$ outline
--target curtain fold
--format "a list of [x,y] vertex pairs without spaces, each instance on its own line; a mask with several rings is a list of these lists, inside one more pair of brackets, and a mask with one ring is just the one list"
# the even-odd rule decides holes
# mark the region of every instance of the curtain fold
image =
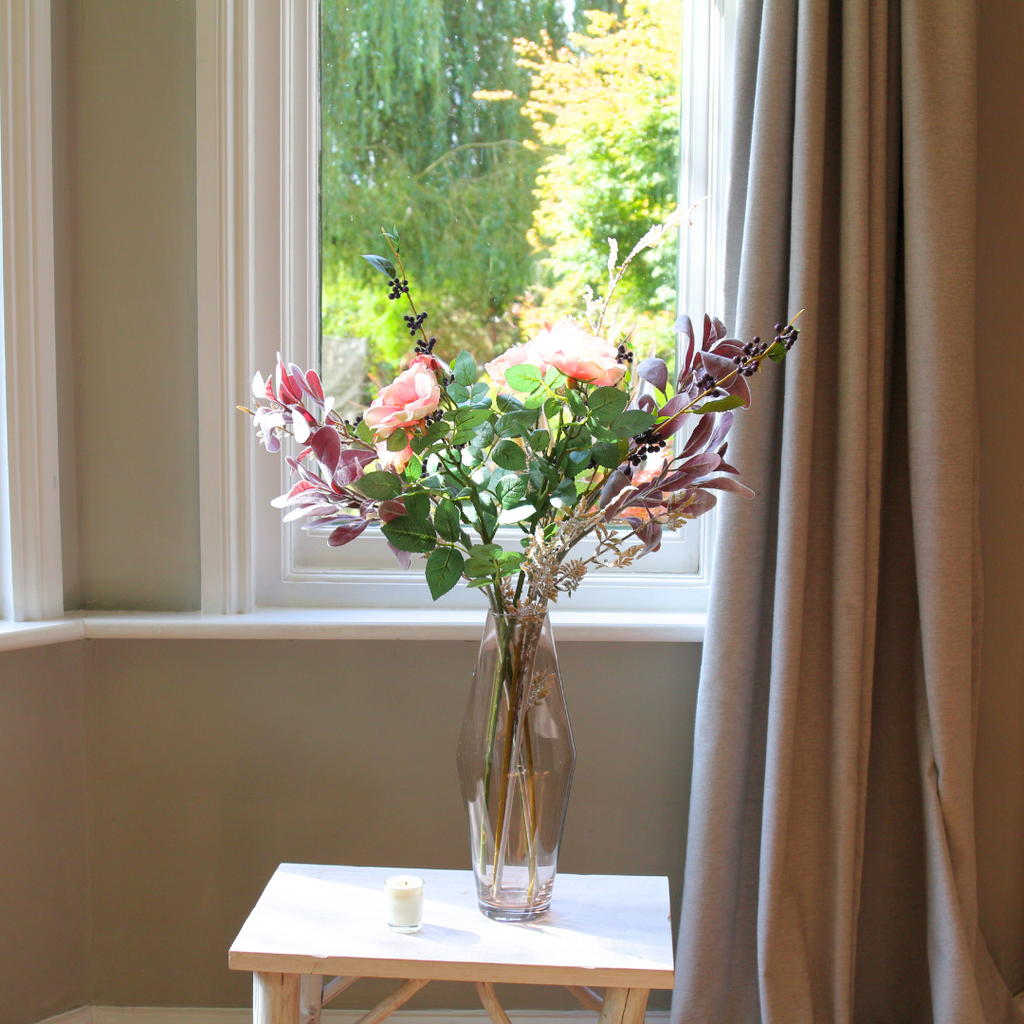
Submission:
[[974,384],[975,34],[973,5],[956,0],[741,0],[737,32],[733,148],[728,216],[726,321],[739,337],[770,336],[774,325],[803,308],[801,337],[780,373],[758,379],[753,407],[734,431],[732,454],[758,498],[723,502],[699,697],[673,1024],[899,1021],[1010,1022],[1016,1013],[978,931],[973,806],[981,605]]

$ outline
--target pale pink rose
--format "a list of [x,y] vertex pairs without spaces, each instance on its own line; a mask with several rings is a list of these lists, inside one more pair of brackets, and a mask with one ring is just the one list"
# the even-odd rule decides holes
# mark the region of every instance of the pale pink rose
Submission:
[[491,379],[493,383],[500,386],[505,384],[505,372],[509,367],[524,364],[536,366],[543,375],[550,365],[546,355],[544,343],[549,331],[544,330],[538,337],[527,343],[512,347],[485,365],[485,370]]
[[398,451],[389,451],[385,440],[375,445],[378,456],[378,462],[382,470],[389,470],[400,475],[408,465],[414,454],[411,444],[407,444],[404,450]]
[[408,369],[401,373],[392,384],[381,389],[364,416],[364,420],[374,432],[376,438],[386,440],[397,428],[414,428],[422,424],[423,420],[435,412],[440,401],[441,391],[432,364],[437,361],[428,356],[417,356]]
[[563,318],[552,327],[543,342],[549,363],[571,379],[589,383],[595,386],[613,386],[619,383],[626,373],[626,367],[617,362],[617,348],[611,344],[586,332],[570,318]]

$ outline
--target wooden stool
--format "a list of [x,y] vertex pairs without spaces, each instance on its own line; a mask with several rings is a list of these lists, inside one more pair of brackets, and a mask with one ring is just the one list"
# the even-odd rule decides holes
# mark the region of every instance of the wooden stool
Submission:
[[[599,1013],[599,1024],[642,1024],[650,989],[672,989],[674,979],[668,885],[665,877],[558,874],[549,914],[531,923],[511,924],[490,921],[479,912],[472,872],[414,869],[426,881],[422,931],[408,935],[388,930],[383,880],[400,869],[283,864],[276,871],[230,949],[229,967],[253,972],[253,1024],[319,1024],[321,1008],[360,977],[394,978],[403,981],[393,993],[361,1018],[358,1024],[379,1024],[431,980],[473,982],[493,1024],[511,1024],[495,995],[494,983],[565,985],[584,1006]],[[603,999],[592,989],[605,986]]]

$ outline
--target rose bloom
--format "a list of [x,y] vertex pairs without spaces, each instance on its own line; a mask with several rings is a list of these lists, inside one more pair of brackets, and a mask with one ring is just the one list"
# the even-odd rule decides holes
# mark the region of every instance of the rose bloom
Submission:
[[441,392],[432,364],[432,357],[417,356],[408,369],[401,373],[392,384],[381,389],[364,416],[365,423],[374,431],[376,438],[385,440],[398,428],[412,428],[421,425],[423,420],[435,412],[440,401]]
[[599,386],[614,386],[625,376],[625,367],[617,362],[617,349],[608,342],[586,332],[570,317],[559,320],[553,327],[547,327],[528,343],[512,347],[485,367],[493,382],[500,385],[505,383],[505,372],[508,367],[525,363],[539,367],[542,374],[552,365],[569,378]]
[[414,453],[410,443],[401,451],[389,451],[385,440],[375,445],[378,456],[379,465],[382,470],[389,470],[400,475],[405,469],[413,457]]
[[549,362],[569,378],[589,383],[595,386],[614,386],[625,376],[626,368],[617,361],[617,348],[603,339],[595,337],[584,330],[569,317],[559,320],[550,330],[544,344]]
[[493,382],[499,386],[505,384],[505,371],[512,366],[524,364],[529,364],[538,367],[541,373],[545,373],[550,364],[546,355],[544,343],[549,333],[546,329],[535,339],[525,344],[513,346],[485,365],[485,370]]

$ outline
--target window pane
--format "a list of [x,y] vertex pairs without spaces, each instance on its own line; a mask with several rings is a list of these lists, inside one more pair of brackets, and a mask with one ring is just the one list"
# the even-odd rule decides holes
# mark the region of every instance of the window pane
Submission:
[[[647,229],[676,208],[679,150],[680,0],[573,5],[572,0],[402,0],[387,5],[367,0],[322,0],[321,41],[322,366],[325,386],[345,416],[367,402],[411,358],[413,342],[402,320],[407,301],[389,302],[384,278],[359,257],[363,253],[389,254],[379,230],[397,228],[416,306],[428,311],[427,334],[437,337],[442,357],[467,347],[480,364],[565,314],[583,315],[585,288],[605,292],[610,236],[624,257]],[[608,340],[630,339],[640,357],[674,352],[676,248],[674,241],[639,257],[617,294]]]

